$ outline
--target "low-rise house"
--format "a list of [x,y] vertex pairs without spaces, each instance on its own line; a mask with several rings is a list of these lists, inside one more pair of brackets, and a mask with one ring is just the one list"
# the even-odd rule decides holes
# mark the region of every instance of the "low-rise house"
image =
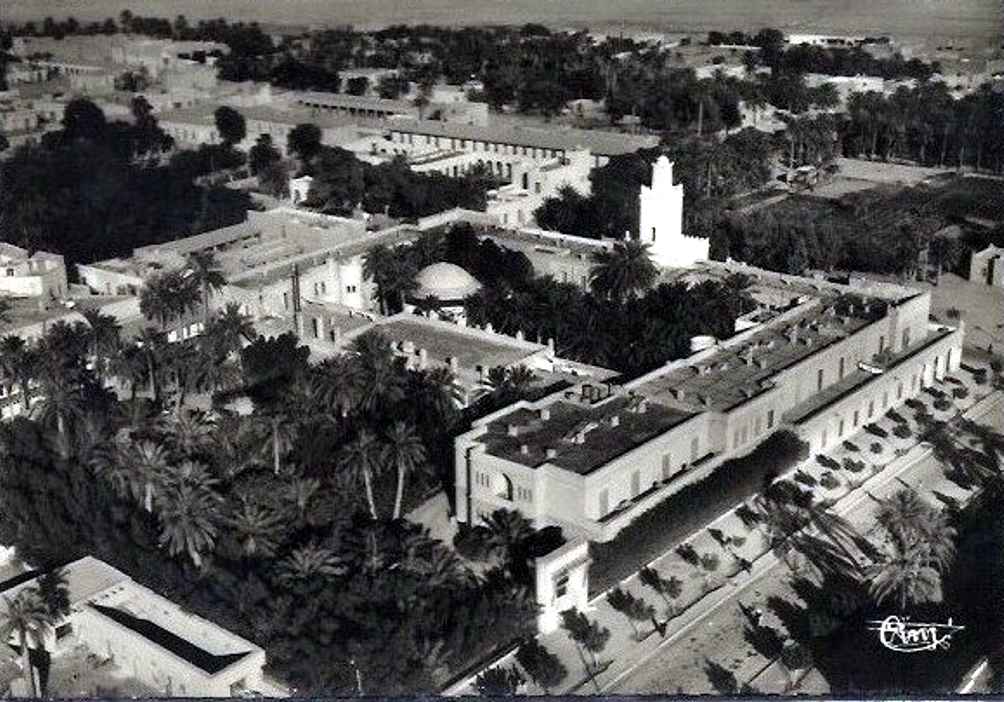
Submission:
[[[126,675],[136,679],[167,697],[233,697],[258,693],[263,696],[287,696],[288,692],[264,676],[266,653],[261,647],[187,611],[104,562],[89,556],[64,566],[70,614],[59,619],[44,638],[43,646],[53,657],[53,665],[59,665],[59,656],[81,645],[99,659],[107,661]],[[35,585],[34,573],[17,579],[1,592],[0,611],[21,591]]]
[[56,299],[66,297],[68,288],[66,269],[62,256],[38,250],[30,255],[27,250],[5,242],[0,242],[0,295],[31,298]]

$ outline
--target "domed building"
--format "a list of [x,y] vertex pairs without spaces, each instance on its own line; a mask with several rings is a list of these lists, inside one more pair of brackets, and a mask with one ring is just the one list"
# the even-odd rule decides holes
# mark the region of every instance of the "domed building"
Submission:
[[464,299],[480,291],[482,286],[473,276],[461,267],[447,262],[438,262],[422,269],[415,277],[416,289],[406,300],[405,310],[409,312],[419,311],[429,316],[466,325]]

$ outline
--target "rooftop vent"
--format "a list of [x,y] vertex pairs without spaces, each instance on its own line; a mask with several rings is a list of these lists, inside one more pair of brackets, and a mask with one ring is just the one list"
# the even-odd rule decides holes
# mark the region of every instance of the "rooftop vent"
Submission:
[[766,359],[760,358],[754,360],[754,363],[758,369],[764,369],[768,366]]
[[541,421],[548,421],[550,418],[550,408],[545,407],[540,409],[539,413],[539,417]]
[[526,444],[522,444],[520,447],[520,454],[524,456],[530,455],[529,454],[529,446]]
[[615,428],[620,426],[620,416],[615,414],[609,417],[609,424],[611,428]]
[[554,448],[546,448],[546,458],[549,460],[553,459],[557,457],[557,450]]
[[686,396],[685,390],[682,388],[671,388],[671,393],[674,398],[678,400],[683,400]]
[[507,432],[508,436],[514,437],[519,435],[519,426],[515,424],[510,423],[507,428]]

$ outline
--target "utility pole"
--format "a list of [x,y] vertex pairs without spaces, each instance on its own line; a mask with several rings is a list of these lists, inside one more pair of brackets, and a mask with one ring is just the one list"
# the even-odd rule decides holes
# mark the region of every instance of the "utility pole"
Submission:
[[300,335],[301,305],[300,275],[298,265],[294,263],[292,274],[292,298],[293,311],[294,333]]

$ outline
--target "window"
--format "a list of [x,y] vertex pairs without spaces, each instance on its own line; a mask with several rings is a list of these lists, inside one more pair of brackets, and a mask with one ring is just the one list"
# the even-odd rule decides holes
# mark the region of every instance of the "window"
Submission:
[[888,405],[888,391],[884,391],[883,393],[882,402],[882,409],[886,409]]
[[824,369],[817,369],[817,392],[821,390],[823,386],[824,378]]
[[569,581],[569,575],[567,571],[564,571],[559,574],[555,581],[555,597],[559,598],[563,597],[567,594]]
[[838,438],[842,437],[844,433],[845,423],[843,418],[840,418],[838,426]]
[[693,437],[691,441],[690,452],[690,458],[691,462],[696,461],[699,451],[699,437]]
[[534,183],[534,188],[535,194],[540,194],[541,192],[541,183],[538,181]]
[[7,277],[14,277],[15,273],[14,269],[12,268],[8,268],[7,267],[6,272]]
[[656,227],[652,227],[651,230],[651,241],[654,243],[656,240]]
[[870,400],[868,406],[867,418],[871,419],[874,413],[874,400]]
[[609,490],[605,488],[599,492],[599,513],[600,517],[605,516],[609,511]]
[[904,349],[908,347],[910,342],[910,329],[908,328],[903,330],[902,337],[902,345]]
[[670,478],[672,467],[671,455],[667,453],[663,455],[662,460],[662,480],[666,481]]
[[824,449],[827,445],[828,441],[828,429],[823,429],[821,436],[820,450]]
[[754,436],[759,436],[761,432],[762,426],[762,419],[758,415],[755,419],[754,428]]
[[631,494],[632,498],[637,497],[640,493],[640,472],[636,470],[632,473],[631,480]]
[[346,286],[346,292],[349,293],[353,293],[357,292],[357,286],[353,285],[350,285]]
[[767,417],[767,428],[769,429],[773,428],[774,424],[775,411],[772,409],[768,410]]
[[878,352],[881,353],[885,350],[885,337],[886,336],[882,335],[879,337]]
[[315,339],[320,337],[320,330],[319,321],[316,317],[311,319],[311,324],[313,336]]
[[842,356],[839,360],[839,364],[838,379],[841,380],[843,379],[845,371],[845,360]]
[[286,291],[283,294],[283,303],[284,309],[288,309],[289,307],[289,295]]
[[853,416],[852,426],[856,428],[858,426],[859,420],[859,411],[854,409]]

